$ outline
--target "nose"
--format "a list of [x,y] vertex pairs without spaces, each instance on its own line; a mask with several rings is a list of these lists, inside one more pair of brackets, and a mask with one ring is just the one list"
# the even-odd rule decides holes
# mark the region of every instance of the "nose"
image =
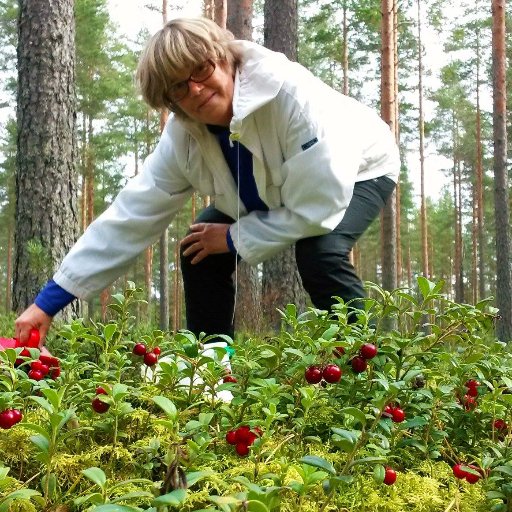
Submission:
[[189,94],[192,96],[199,94],[204,88],[205,87],[203,83],[198,83],[191,80],[189,80],[188,83],[189,90]]

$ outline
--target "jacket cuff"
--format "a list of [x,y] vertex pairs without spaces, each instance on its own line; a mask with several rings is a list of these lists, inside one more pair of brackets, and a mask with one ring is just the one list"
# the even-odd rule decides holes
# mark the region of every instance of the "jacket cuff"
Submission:
[[226,239],[229,250],[232,254],[237,254],[237,251],[235,246],[234,245],[230,232],[229,228],[226,233]]

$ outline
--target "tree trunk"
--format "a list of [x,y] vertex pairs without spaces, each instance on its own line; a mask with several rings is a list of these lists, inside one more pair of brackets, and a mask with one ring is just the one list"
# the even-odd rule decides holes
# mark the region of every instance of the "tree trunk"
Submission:
[[5,304],[5,311],[7,315],[11,310],[11,304],[12,300],[11,296],[12,288],[12,268],[13,264],[12,262],[13,240],[13,230],[12,225],[10,220],[8,227],[7,244],[7,254],[6,277]]
[[509,189],[507,169],[507,136],[506,73],[506,53],[505,0],[492,0],[492,26],[493,102],[494,165],[494,190],[496,229],[497,303],[501,317],[497,324],[497,335],[500,340],[508,342],[512,339],[512,290],[510,224]]
[[[16,216],[14,270],[13,308],[19,312],[32,303],[35,295],[50,276],[75,241],[78,233],[77,180],[75,165],[77,153],[74,84],[74,24],[72,0],[47,1],[43,2],[20,0],[18,24],[17,163],[16,186]],[[30,242],[35,242],[42,250],[42,257],[45,261],[43,271],[37,268],[28,249]]]
[[417,0],[417,13],[418,35],[418,78],[419,114],[419,144],[420,166],[420,179],[421,185],[420,189],[421,203],[420,213],[421,233],[422,272],[425,277],[429,277],[428,270],[428,247],[427,224],[427,213],[425,191],[424,147],[424,124],[423,101],[423,61],[422,57],[423,51],[421,29],[422,22],[421,11],[421,0]]
[[253,0],[227,0],[227,28],[234,34],[235,38],[252,41],[253,28],[252,24],[253,12]]
[[[306,295],[302,286],[295,260],[294,247],[286,250],[263,264],[263,279],[262,288],[264,309],[269,315],[268,322],[274,329],[279,323],[280,317],[275,308],[284,308],[287,303],[294,303],[300,311],[305,308],[306,300]],[[297,0],[265,0],[264,7],[264,43],[267,48],[284,53],[292,61],[297,61],[298,29],[298,23]]]
[[[238,263],[234,278],[237,279],[235,309],[235,331],[241,330],[255,332],[261,328],[262,317],[261,298],[261,289],[257,267],[252,267],[242,260]],[[253,4],[252,0],[247,0],[239,1],[229,0],[228,5],[227,29],[231,31],[237,39],[252,40],[252,26]]]
[[[381,116],[388,124],[396,138],[397,130],[396,123],[395,75],[394,25],[394,0],[381,0],[382,22],[382,34],[381,49],[382,53],[381,66]],[[396,242],[396,190],[389,199],[381,215],[382,253],[382,285],[384,289],[391,290],[397,287]]]

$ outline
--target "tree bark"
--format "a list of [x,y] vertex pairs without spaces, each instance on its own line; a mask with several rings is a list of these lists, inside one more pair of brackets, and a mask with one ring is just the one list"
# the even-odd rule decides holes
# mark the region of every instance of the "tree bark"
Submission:
[[253,14],[253,0],[227,0],[227,28],[234,34],[235,38],[252,41],[253,28],[252,22]]
[[511,258],[509,189],[507,169],[507,136],[506,53],[505,0],[492,0],[492,32],[493,108],[494,158],[494,188],[496,231],[497,292],[496,299],[501,317],[497,324],[497,336],[503,341],[509,342],[512,338],[512,283]]
[[[381,0],[382,21],[381,60],[381,116],[388,124],[392,132],[397,136],[396,117],[395,77],[394,22],[394,0]],[[396,190],[389,199],[381,215],[382,255],[382,287],[389,291],[397,287],[396,232]]]
[[[306,302],[306,295],[302,286],[295,260],[294,247],[286,250],[263,264],[262,300],[264,309],[268,316],[268,322],[272,329],[279,325],[280,317],[275,308],[283,308],[289,303],[294,303],[299,310],[304,310]],[[267,48],[284,53],[292,61],[297,61],[298,31],[298,23],[297,0],[265,0],[264,7],[264,43]]]
[[[73,0],[48,0],[43,2],[20,0],[18,24],[18,64],[17,123],[18,127],[16,189],[16,214],[13,304],[14,311],[20,312],[32,303],[35,295],[50,276],[75,241],[78,233],[77,186],[75,163],[77,155],[74,80],[74,64],[75,60]],[[35,268],[27,247],[32,240],[39,245],[48,261],[43,272]]]

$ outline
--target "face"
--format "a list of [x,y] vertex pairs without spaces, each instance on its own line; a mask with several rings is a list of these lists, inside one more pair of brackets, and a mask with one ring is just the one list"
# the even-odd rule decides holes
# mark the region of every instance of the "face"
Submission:
[[188,83],[189,90],[187,95],[177,103],[184,113],[194,120],[202,123],[223,126],[229,126],[232,116],[232,104],[234,88],[234,74],[227,62],[223,60],[216,62],[216,68],[212,75],[206,80],[199,83],[189,80]]

